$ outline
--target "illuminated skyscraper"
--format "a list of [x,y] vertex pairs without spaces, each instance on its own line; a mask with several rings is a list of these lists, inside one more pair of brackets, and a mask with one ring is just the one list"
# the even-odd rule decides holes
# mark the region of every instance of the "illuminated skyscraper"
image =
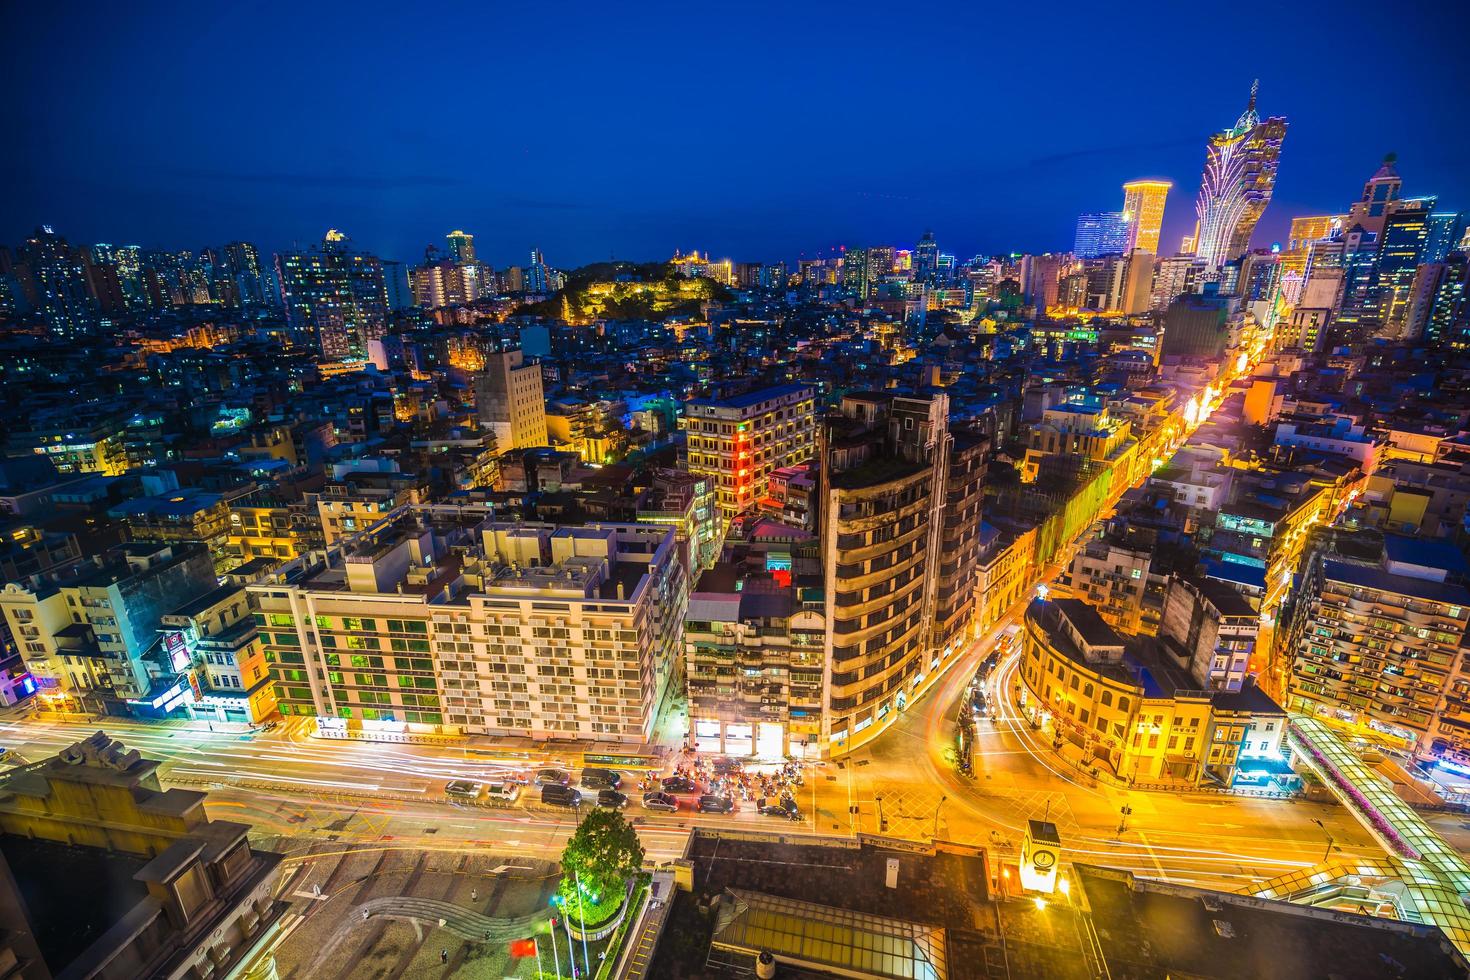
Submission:
[[1120,255],[1128,251],[1130,234],[1125,212],[1082,213],[1078,218],[1073,252],[1080,259],[1091,259],[1109,255]]
[[935,277],[938,266],[938,247],[932,231],[927,229],[913,253],[913,268],[915,281],[924,282],[931,282]]
[[1378,244],[1374,283],[1380,318],[1389,328],[1398,329],[1404,325],[1411,289],[1417,268],[1422,263],[1431,228],[1430,218],[1437,199],[1430,197],[1400,200],[1385,220]]
[[450,232],[446,237],[450,254],[455,263],[473,263],[475,259],[475,252],[472,235],[459,230]]
[[381,338],[386,330],[388,301],[382,263],[377,257],[352,250],[344,234],[330,230],[321,245],[311,250],[277,254],[276,269],[286,313],[288,328],[302,341],[313,335],[327,361],[365,360],[368,341]]
[[1271,117],[1261,122],[1256,110],[1257,84],[1253,84],[1247,108],[1231,129],[1216,134],[1210,138],[1196,209],[1200,227],[1194,251],[1210,274],[1247,251],[1252,233],[1271,198],[1287,124],[1283,117]]
[[1167,195],[1173,184],[1166,180],[1143,180],[1129,181],[1122,186],[1125,194],[1123,213],[1128,226],[1129,237],[1128,250],[1141,249],[1157,255],[1162,221]]

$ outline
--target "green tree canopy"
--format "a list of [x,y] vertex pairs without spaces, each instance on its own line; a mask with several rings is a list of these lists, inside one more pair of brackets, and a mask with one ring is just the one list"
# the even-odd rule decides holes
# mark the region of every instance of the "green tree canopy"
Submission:
[[[563,852],[561,863],[564,876],[560,886],[560,891],[568,906],[575,910],[581,907],[584,895],[589,904],[601,903],[619,894],[629,879],[640,871],[644,858],[644,849],[636,832],[618,810],[596,808],[584,818]],[[582,896],[577,892],[580,881]]]

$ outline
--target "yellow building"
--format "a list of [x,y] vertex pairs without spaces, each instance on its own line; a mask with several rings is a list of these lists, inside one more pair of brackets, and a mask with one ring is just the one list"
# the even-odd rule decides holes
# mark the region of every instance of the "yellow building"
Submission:
[[1191,675],[1150,638],[1126,639],[1106,624],[1091,605],[1079,599],[1035,599],[1027,609],[1017,695],[1024,714],[1033,725],[1050,731],[1059,746],[1065,743],[1080,749],[1085,764],[1130,783],[1232,786],[1242,771],[1256,772],[1280,763],[1287,716],[1251,683],[1236,691],[1198,690]]
[[1142,179],[1128,182],[1123,185],[1125,197],[1123,212],[1125,219],[1130,225],[1130,249],[1142,249],[1157,256],[1164,208],[1167,195],[1172,186],[1171,181]]

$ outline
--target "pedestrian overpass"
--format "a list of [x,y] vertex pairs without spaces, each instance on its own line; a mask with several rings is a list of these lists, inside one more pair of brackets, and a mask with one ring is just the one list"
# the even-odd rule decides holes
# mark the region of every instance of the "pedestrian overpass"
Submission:
[[1429,827],[1416,811],[1399,797],[1385,779],[1360,759],[1331,728],[1316,718],[1293,714],[1288,739],[1296,754],[1384,848],[1387,858],[1369,861],[1331,860],[1316,867],[1291,872],[1245,890],[1259,897],[1375,914],[1383,914],[1438,926],[1464,956],[1470,957],[1470,912],[1461,896],[1470,895],[1470,864]]

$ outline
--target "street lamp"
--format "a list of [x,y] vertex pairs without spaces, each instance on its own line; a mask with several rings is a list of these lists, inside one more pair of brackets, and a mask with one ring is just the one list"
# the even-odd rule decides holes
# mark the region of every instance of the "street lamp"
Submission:
[[939,818],[942,807],[947,800],[947,796],[942,795],[936,809],[934,820],[934,828],[932,837],[937,840]]
[[1332,834],[1325,826],[1320,819],[1313,818],[1312,822],[1318,826],[1325,833],[1327,841],[1322,863],[1326,863],[1330,858],[1332,849],[1335,842]]

